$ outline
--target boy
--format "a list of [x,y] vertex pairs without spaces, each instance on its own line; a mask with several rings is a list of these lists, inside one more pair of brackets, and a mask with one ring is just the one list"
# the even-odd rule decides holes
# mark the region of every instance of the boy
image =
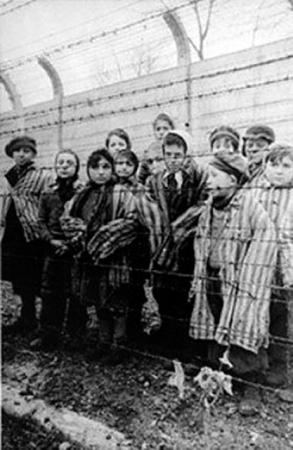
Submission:
[[212,153],[217,153],[223,151],[230,153],[239,153],[240,134],[236,130],[231,127],[224,125],[214,129],[211,133],[209,138],[210,142],[210,145]]
[[163,169],[162,162],[162,145],[163,139],[166,133],[170,130],[175,129],[174,123],[170,116],[165,113],[160,113],[155,119],[153,123],[153,131],[155,139],[144,153],[143,158],[138,171],[138,180],[141,184],[145,184],[146,180],[151,174],[156,173]]
[[[158,204],[163,224],[162,237],[169,235],[172,222],[192,206],[199,205],[205,197],[206,173],[196,165],[190,166],[187,172],[184,168],[184,164],[190,145],[191,137],[187,132],[180,130],[171,130],[165,135],[162,146],[165,168],[162,172],[150,176],[146,183],[146,195],[147,199]],[[177,271],[187,276],[159,274],[154,277],[154,284],[156,288],[154,294],[159,303],[160,312],[163,317],[163,324],[160,337],[170,346],[178,345],[182,346],[186,345],[188,316],[190,312],[187,298],[189,279],[188,274],[192,273],[193,261],[192,244],[188,239],[178,255],[176,266]]]
[[273,129],[268,126],[264,125],[254,125],[246,130],[246,132],[243,138],[244,143],[242,151],[244,156],[247,156],[248,160],[249,168],[249,176],[250,174],[248,185],[253,186],[257,186],[259,178],[262,176],[264,167],[263,166],[265,156],[269,149],[269,145],[275,141],[275,134]]
[[35,299],[38,292],[42,265],[42,246],[40,242],[40,231],[38,221],[38,206],[41,193],[48,185],[49,177],[45,175],[43,171],[37,169],[34,162],[37,152],[36,140],[27,136],[22,136],[13,139],[5,148],[6,155],[13,159],[15,164],[5,175],[8,184],[9,194],[4,198],[2,217],[4,228],[4,233],[2,243],[2,279],[11,281],[15,292],[20,295],[22,302],[21,316],[16,323],[6,328],[6,332],[25,332],[34,330],[37,326],[35,306]]
[[[276,249],[274,228],[266,212],[247,190],[238,189],[248,176],[246,159],[238,154],[221,153],[213,156],[209,164],[209,175],[207,185],[211,195],[210,200],[200,216],[194,237],[194,253],[196,262],[189,296],[193,303],[193,308],[190,324],[190,336],[197,340],[212,341],[208,346],[208,355],[211,362],[219,363],[218,359],[227,347],[229,350],[229,358],[237,375],[242,374],[247,380],[257,381],[259,375],[267,366],[265,349],[268,345],[269,333],[269,312],[270,288],[275,262]],[[243,416],[258,413],[260,399],[257,392],[246,388],[239,408]]]
[[284,264],[284,256],[280,245],[281,237],[281,222],[290,208],[293,196],[293,148],[286,145],[280,145],[274,144],[267,154],[265,160],[263,177],[259,179],[258,187],[253,190],[254,198],[259,201],[268,213],[276,228],[277,233],[278,251],[277,265],[274,278],[271,302],[271,319],[270,332],[272,336],[272,341],[269,348],[269,361],[270,369],[267,375],[266,381],[273,386],[278,386],[286,384],[288,375],[287,366],[288,345],[283,340],[288,339],[288,302],[290,291],[285,288],[285,277],[286,267]]

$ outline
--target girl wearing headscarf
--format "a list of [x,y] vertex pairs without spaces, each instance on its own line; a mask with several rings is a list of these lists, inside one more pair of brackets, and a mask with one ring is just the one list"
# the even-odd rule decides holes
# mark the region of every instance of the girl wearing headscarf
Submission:
[[[42,279],[41,295],[42,301],[41,324],[41,337],[31,345],[46,350],[54,350],[59,342],[65,315],[67,299],[70,298],[67,325],[72,334],[75,328],[73,325],[74,315],[73,310],[77,309],[70,292],[71,280],[72,252],[70,243],[66,237],[61,227],[60,218],[65,208],[66,203],[70,201],[81,188],[81,183],[78,182],[78,175],[80,164],[78,156],[70,149],[59,151],[56,156],[54,166],[56,174],[56,180],[41,197],[40,201],[39,216],[39,224],[41,232],[41,238],[47,244],[47,248],[43,270]],[[80,317],[80,311],[74,313]],[[70,326],[74,329],[70,330]],[[81,319],[79,326],[81,326]]]

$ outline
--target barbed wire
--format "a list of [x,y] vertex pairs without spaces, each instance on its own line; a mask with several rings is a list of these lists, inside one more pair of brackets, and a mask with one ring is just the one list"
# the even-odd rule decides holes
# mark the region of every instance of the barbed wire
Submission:
[[[107,101],[118,98],[123,98],[129,95],[133,95],[147,93],[155,89],[161,89],[178,85],[179,84],[213,78],[219,76],[251,69],[262,66],[293,59],[293,54],[289,53],[289,54],[280,56],[263,61],[259,61],[229,68],[224,68],[214,72],[197,75],[192,76],[173,81],[162,82],[154,85],[135,88],[125,92],[117,92],[106,96],[101,95],[89,99],[76,101],[63,105],[63,110],[80,106],[87,106],[104,101]],[[6,118],[0,118],[0,122],[33,116],[50,112],[56,111],[60,108],[57,106],[45,108],[35,111],[26,113],[23,115],[16,115]],[[225,92],[223,89],[218,91],[213,90],[215,96],[217,92],[221,93]],[[288,76],[291,80],[290,74],[280,79],[286,81]],[[197,96],[192,98],[201,98],[198,93]],[[207,95],[206,93],[202,93],[202,96]],[[258,83],[266,83],[261,81]],[[230,90],[226,88],[226,92]],[[234,90],[231,85],[231,90]]]
[[[91,113],[87,116],[73,117],[61,121],[57,119],[53,122],[47,121],[46,123],[33,125],[0,132],[0,136],[32,130],[45,129],[57,126],[61,124],[66,124],[78,122],[88,121],[117,114],[135,112],[144,109],[154,107],[160,107],[189,100],[218,95],[225,93],[236,92],[245,89],[249,89],[262,86],[266,86],[288,81],[293,79],[293,75],[286,75],[280,78],[262,81],[258,81],[244,84],[245,85],[237,86],[225,87],[219,90],[213,90],[209,92],[197,93],[190,96],[186,95],[177,97],[172,97],[171,99],[163,100],[157,100],[154,102],[145,102],[143,105],[119,108],[120,109],[114,109],[104,112]],[[174,82],[169,82],[170,87]]]
[[[194,276],[192,272],[188,273],[178,271],[155,268],[142,268],[131,265],[126,269],[132,274],[142,275],[146,278],[149,279],[154,276],[166,278],[167,277],[174,278],[180,280],[192,281]],[[274,284],[274,281],[268,284],[259,283],[261,286],[278,291],[290,294],[290,298],[286,300],[274,297],[272,302],[287,305],[291,302],[293,302],[293,285],[287,286]],[[118,271],[125,270],[125,266],[117,263],[101,262],[94,264],[93,262],[81,261],[80,263],[83,268],[108,269],[114,269]],[[35,256],[25,255],[25,258],[15,253],[11,252],[6,255],[17,261],[25,259],[31,261],[40,262],[39,258]],[[200,280],[211,280],[216,281],[219,279],[209,275],[201,275],[197,278]],[[266,267],[272,267],[259,263],[246,264],[246,265]],[[147,235],[138,231],[136,237],[140,237],[147,238]],[[196,263],[206,263],[206,260],[202,260],[196,256]],[[225,280],[226,284],[232,287],[235,286],[230,280]],[[195,293],[203,293],[196,288],[192,291]],[[68,265],[72,265],[73,261],[69,259]],[[175,285],[174,291],[180,290]],[[154,288],[158,287],[155,281]],[[266,300],[270,303],[271,299]],[[240,290],[246,293],[244,289]],[[112,259],[110,255],[108,259]],[[172,290],[172,286],[168,287]],[[55,261],[58,261],[57,256]],[[224,264],[229,265],[229,262]],[[234,263],[230,263],[232,266]]]
[[[87,43],[91,43],[101,38],[115,34],[119,33],[119,32],[128,30],[134,27],[148,22],[152,20],[164,16],[165,11],[162,12],[154,13],[145,18],[140,19],[128,24],[106,31],[81,39],[76,40],[64,45],[60,47],[55,47],[50,50],[46,50],[41,53],[47,57],[65,50],[72,49],[78,47]],[[0,71],[6,71],[20,66],[28,63],[35,60],[39,55],[31,56],[10,61],[3,61],[3,66]],[[182,8],[184,8],[193,2],[193,0],[188,1],[171,9],[174,12]],[[31,1],[37,1],[35,0],[28,0]]]
[[[26,2],[22,3],[11,8],[6,11],[2,12],[0,12],[0,17],[1,17],[14,12],[20,9],[38,1],[39,0],[27,0]],[[6,4],[6,5],[10,3],[9,0]],[[0,6],[4,6],[3,4]]]

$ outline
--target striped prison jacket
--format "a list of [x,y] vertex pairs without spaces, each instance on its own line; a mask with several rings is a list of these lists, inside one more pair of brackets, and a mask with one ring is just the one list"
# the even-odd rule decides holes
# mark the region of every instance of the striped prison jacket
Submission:
[[27,242],[33,241],[41,238],[40,233],[40,229],[38,221],[39,203],[40,197],[42,192],[45,191],[52,180],[50,175],[42,169],[38,169],[33,163],[22,169],[20,176],[17,173],[16,166],[14,166],[7,172],[5,176],[7,183],[4,189],[1,219],[2,217],[2,225],[5,229],[5,218],[12,200],[14,203],[17,216],[23,228],[25,238]]
[[218,325],[216,325],[208,303],[206,288],[207,284],[207,265],[211,247],[211,204],[209,204],[201,215],[195,232],[194,243],[195,264],[192,284],[189,295],[194,304],[190,324],[190,336],[195,339],[214,340],[223,345],[228,346],[232,344],[252,352],[257,353],[260,347],[267,347],[269,342],[269,319],[271,287],[276,261],[276,235],[273,224],[264,208],[253,198],[253,194],[244,189],[237,192],[225,209],[226,213],[223,225],[219,250],[220,259],[223,263],[219,273],[222,289],[223,305]]
[[[282,231],[282,222],[287,213],[293,205],[293,185],[281,187],[276,187],[272,185],[264,174],[263,177],[259,179],[258,185],[252,191],[255,199],[259,201],[268,213],[276,228],[278,247],[278,270],[281,274],[284,280],[286,276],[286,269],[288,266],[287,258],[284,254],[284,248],[282,244],[282,239],[281,235]],[[291,222],[291,229],[292,231],[293,224]],[[288,224],[288,228],[290,228],[290,224]]]

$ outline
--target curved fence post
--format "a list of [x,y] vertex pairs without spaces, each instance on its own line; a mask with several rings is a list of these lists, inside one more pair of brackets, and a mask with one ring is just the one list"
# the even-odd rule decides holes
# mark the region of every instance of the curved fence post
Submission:
[[5,76],[2,72],[0,75],[0,81],[3,85],[8,95],[10,102],[11,102],[13,111],[14,111],[18,122],[16,127],[22,130],[24,129],[24,114],[23,107],[20,95],[17,90],[16,86],[15,85],[12,81],[8,74],[5,74]]
[[61,150],[63,143],[63,101],[64,93],[63,84],[60,77],[58,73],[50,61],[44,56],[41,56],[37,58],[38,63],[44,70],[50,79],[52,86],[54,99],[58,107],[58,146]]
[[186,79],[187,79],[186,83],[187,109],[186,113],[187,117],[186,126],[191,133],[192,129],[192,115],[191,92],[190,67],[191,61],[190,45],[186,31],[184,26],[179,16],[175,12],[171,11],[167,11],[163,16],[163,18],[172,33],[176,45],[177,53],[177,66],[186,66]]

